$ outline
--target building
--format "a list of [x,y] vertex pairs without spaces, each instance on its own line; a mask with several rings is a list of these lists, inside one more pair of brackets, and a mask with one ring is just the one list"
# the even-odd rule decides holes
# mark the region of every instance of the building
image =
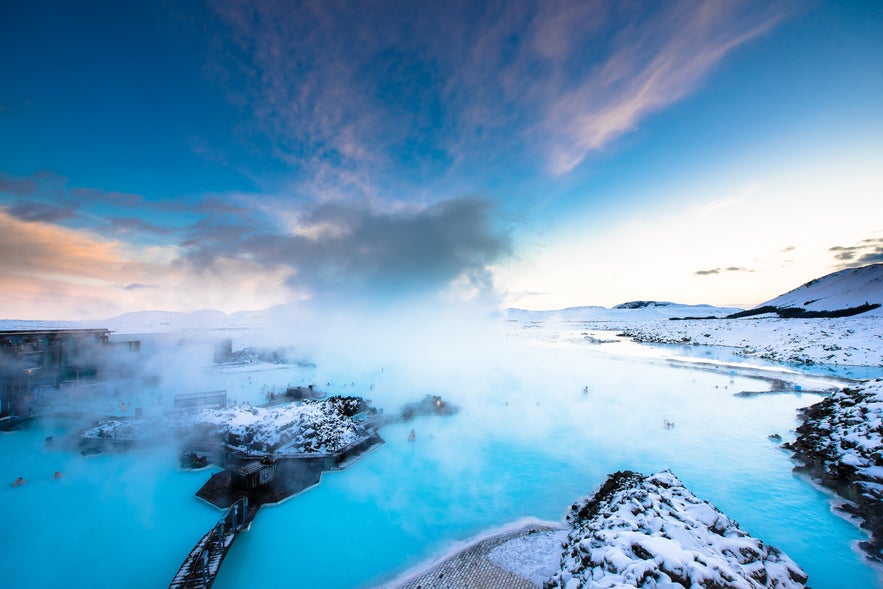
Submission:
[[35,396],[43,387],[55,387],[65,381],[73,381],[85,378],[96,378],[100,372],[109,337],[109,329],[47,329],[43,330],[24,330],[0,331],[0,417],[11,415],[27,415],[32,408]]

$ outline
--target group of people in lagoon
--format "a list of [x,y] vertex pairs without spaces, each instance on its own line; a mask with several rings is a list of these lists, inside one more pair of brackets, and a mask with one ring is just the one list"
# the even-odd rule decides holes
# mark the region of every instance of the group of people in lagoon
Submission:
[[[27,481],[20,475],[11,485],[12,487],[16,487],[24,485]],[[51,479],[55,480],[63,478],[63,474],[59,471],[55,471],[55,472]]]

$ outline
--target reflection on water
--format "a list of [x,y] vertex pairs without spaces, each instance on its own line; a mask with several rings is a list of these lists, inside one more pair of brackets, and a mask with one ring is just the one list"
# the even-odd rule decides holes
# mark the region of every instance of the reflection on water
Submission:
[[[877,576],[849,546],[863,536],[858,529],[831,513],[827,495],[792,474],[790,457],[767,438],[774,433],[791,440],[796,409],[817,400],[816,396],[780,395],[737,397],[735,392],[767,390],[769,383],[729,370],[691,370],[642,359],[626,359],[588,352],[587,346],[534,344],[485,359],[481,366],[463,366],[432,382],[433,390],[464,409],[451,418],[422,418],[412,423],[386,427],[381,433],[388,443],[344,472],[326,474],[319,486],[282,504],[262,509],[249,532],[240,536],[226,560],[214,587],[283,586],[359,587],[375,584],[485,529],[527,516],[559,521],[572,501],[593,491],[608,473],[624,468],[647,472],[670,467],[697,495],[712,501],[751,534],[782,548],[809,572],[812,587],[876,586]],[[47,432],[35,429],[0,437],[0,475],[29,479],[24,488],[0,487],[9,530],[0,540],[9,586],[45,587],[103,585],[106,579],[127,579],[127,587],[157,587],[167,584],[193,544],[217,518],[218,512],[197,500],[193,494],[210,474],[176,471],[173,449],[86,458],[42,447]],[[353,389],[376,384],[374,402],[392,412],[402,399],[423,397],[425,390],[413,390],[413,376],[391,366],[381,375],[336,374]],[[252,372],[250,385],[229,383],[243,397],[267,384]],[[49,480],[56,469],[65,473],[63,480]],[[416,431],[416,441],[408,442],[409,430]]]

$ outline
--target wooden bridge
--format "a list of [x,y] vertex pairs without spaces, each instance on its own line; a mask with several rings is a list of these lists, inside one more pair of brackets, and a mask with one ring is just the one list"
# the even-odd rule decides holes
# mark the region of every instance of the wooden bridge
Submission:
[[220,566],[230,547],[240,531],[247,529],[261,505],[249,506],[248,496],[232,505],[212,529],[202,537],[187,557],[169,586],[169,589],[209,589],[217,576]]

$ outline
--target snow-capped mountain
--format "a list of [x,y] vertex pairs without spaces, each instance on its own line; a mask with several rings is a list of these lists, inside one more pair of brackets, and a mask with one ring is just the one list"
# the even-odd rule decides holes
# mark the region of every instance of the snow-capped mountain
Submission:
[[883,263],[856,268],[851,268],[835,272],[808,282],[797,288],[761,304],[757,308],[765,307],[788,308],[802,308],[808,311],[834,311],[859,307],[866,304],[873,305],[883,305]]

